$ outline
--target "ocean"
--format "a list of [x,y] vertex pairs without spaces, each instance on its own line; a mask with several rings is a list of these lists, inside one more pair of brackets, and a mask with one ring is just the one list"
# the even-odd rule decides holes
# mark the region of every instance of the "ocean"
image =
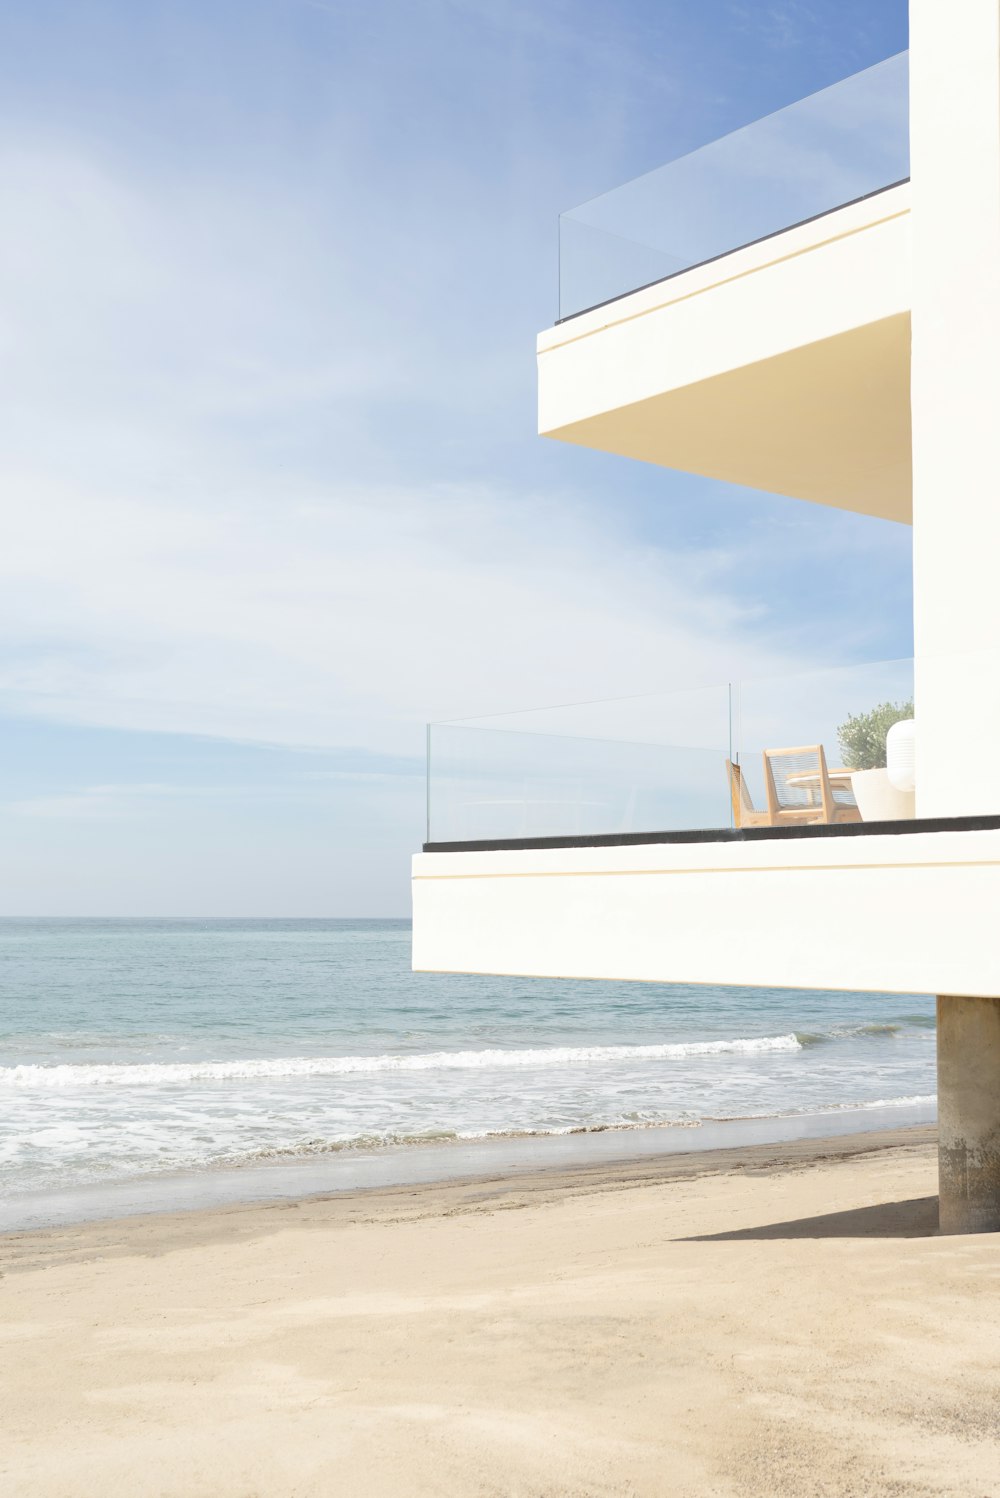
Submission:
[[[384,1160],[420,1160],[419,1173],[445,1174],[470,1156],[418,1146],[518,1140],[522,1162],[533,1141],[573,1138],[580,1152],[601,1131],[615,1131],[615,1148],[627,1152],[630,1141],[687,1149],[718,1140],[718,1121],[742,1121],[742,1137],[781,1137],[930,1120],[934,1117],[934,1006],[931,997],[413,974],[409,968],[410,922],[399,920],[8,919],[0,921],[0,1226],[13,1227],[163,1202],[204,1202],[214,1180],[227,1180],[230,1199],[262,1174],[247,1167],[311,1161],[310,1190],[360,1182],[387,1178]],[[396,1179],[415,1169],[396,1165]]]

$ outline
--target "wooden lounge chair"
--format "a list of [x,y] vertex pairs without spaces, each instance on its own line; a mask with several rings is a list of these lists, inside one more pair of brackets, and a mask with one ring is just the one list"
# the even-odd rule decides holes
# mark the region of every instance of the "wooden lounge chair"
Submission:
[[845,785],[831,786],[823,745],[809,745],[790,748],[765,750],[763,754],[766,797],[772,826],[791,824],[831,824],[860,821],[860,814],[852,793]]

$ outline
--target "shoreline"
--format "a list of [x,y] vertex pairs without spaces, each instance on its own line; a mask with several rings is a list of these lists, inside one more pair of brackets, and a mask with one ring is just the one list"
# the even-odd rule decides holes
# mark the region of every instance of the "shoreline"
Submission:
[[707,1121],[697,1124],[601,1128],[557,1134],[528,1134],[465,1140],[434,1140],[368,1149],[338,1149],[295,1156],[177,1170],[103,1183],[83,1183],[63,1188],[13,1194],[0,1201],[0,1240],[13,1233],[69,1227],[89,1222],[304,1199],[357,1191],[428,1185],[491,1176],[595,1166],[627,1165],[631,1162],[848,1136],[893,1133],[912,1127],[936,1127],[936,1106],[920,1103],[822,1113]]
[[[391,1151],[351,1163],[355,1168],[331,1178],[331,1168],[345,1158],[266,1165],[122,1184],[113,1195],[106,1187],[66,1192],[57,1204],[47,1192],[41,1205],[26,1212],[16,1202],[0,1204],[0,1225],[15,1214],[28,1220],[0,1228],[0,1272],[13,1268],[30,1244],[61,1241],[98,1246],[108,1230],[124,1241],[172,1236],[170,1224],[185,1224],[214,1238],[239,1219],[256,1222],[262,1214],[305,1207],[364,1209],[377,1216],[387,1202],[402,1203],[434,1213],[438,1201],[452,1193],[459,1200],[484,1194],[494,1201],[526,1192],[554,1198],[719,1175],[767,1174],[892,1151],[927,1153],[936,1144],[937,1123],[902,1121],[895,1126],[851,1127],[853,1116],[839,1129],[819,1128],[830,1116],[817,1115],[810,1133],[765,1129],[769,1137],[746,1140],[732,1124],[704,1125],[709,1137],[696,1145],[689,1136],[702,1130],[677,1130],[667,1146],[662,1128],[486,1141],[463,1147],[440,1143]],[[797,1119],[756,1121],[770,1125],[802,1123]],[[124,1206],[124,1211],[101,1210],[110,1205]]]

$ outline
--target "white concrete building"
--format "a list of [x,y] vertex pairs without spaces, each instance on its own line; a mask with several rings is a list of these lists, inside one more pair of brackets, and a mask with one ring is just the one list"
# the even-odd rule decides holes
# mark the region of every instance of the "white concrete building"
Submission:
[[[1000,0],[911,0],[911,50],[563,217],[561,321],[538,338],[539,426],[544,436],[912,525],[915,659],[779,682],[732,684],[698,693],[436,726],[430,736],[428,845],[414,860],[414,967],[424,970],[938,993],[942,1229],[1000,1229],[1000,595],[995,578],[1000,545]],[[848,716],[912,698],[917,746],[911,801],[866,809],[836,736]],[[861,804],[861,814],[819,806],[823,772],[798,769],[771,805],[763,751],[823,744],[839,807]]]

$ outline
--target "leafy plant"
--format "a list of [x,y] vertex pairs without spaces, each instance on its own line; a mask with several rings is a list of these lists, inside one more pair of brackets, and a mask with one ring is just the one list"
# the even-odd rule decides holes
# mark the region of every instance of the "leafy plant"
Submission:
[[913,717],[913,700],[899,703],[883,702],[868,712],[849,717],[836,731],[844,767],[856,770],[883,768],[887,764],[886,741],[888,730],[897,722]]

